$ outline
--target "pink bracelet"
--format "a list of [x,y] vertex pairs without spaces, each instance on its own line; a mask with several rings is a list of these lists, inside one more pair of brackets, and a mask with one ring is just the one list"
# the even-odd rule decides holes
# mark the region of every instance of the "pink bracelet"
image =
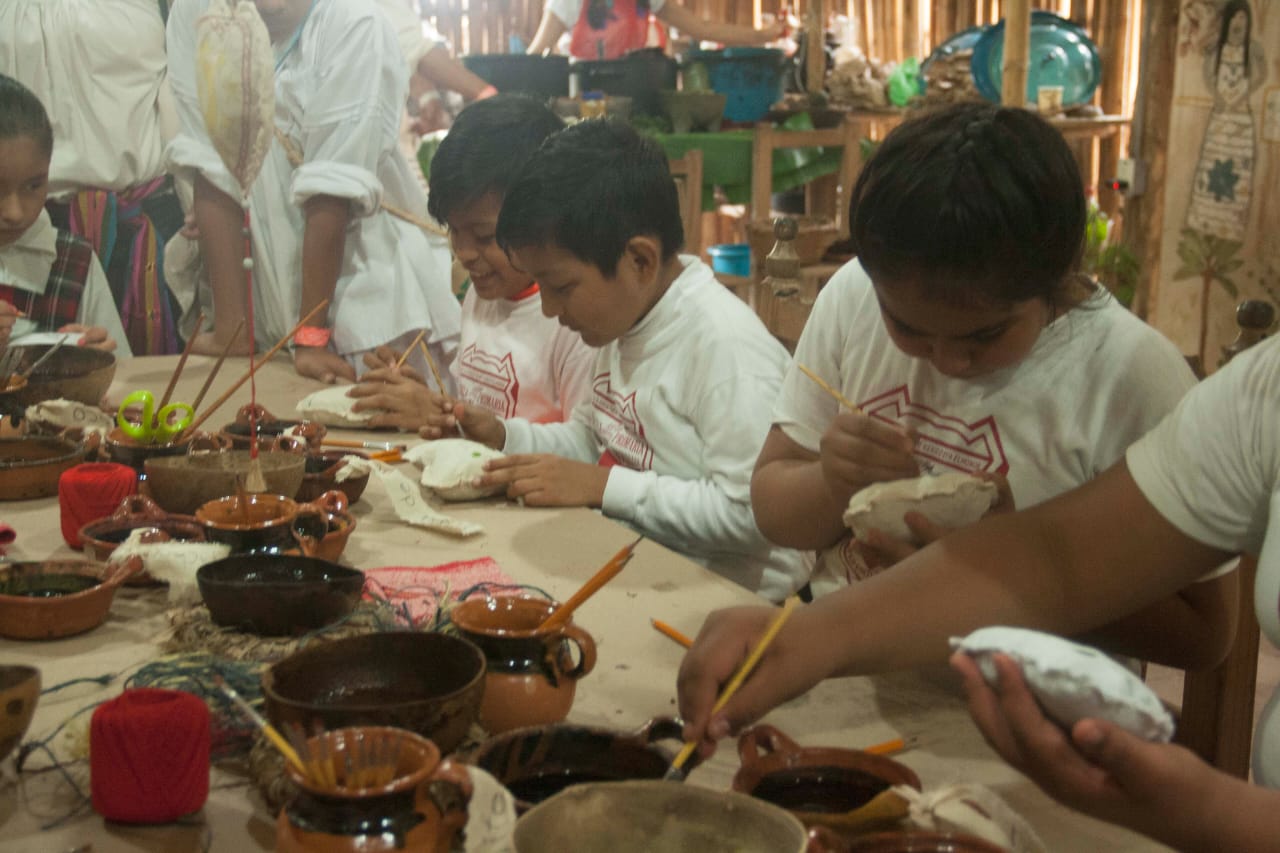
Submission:
[[327,346],[332,335],[332,329],[314,326],[302,326],[293,337],[295,346],[312,347],[323,347]]

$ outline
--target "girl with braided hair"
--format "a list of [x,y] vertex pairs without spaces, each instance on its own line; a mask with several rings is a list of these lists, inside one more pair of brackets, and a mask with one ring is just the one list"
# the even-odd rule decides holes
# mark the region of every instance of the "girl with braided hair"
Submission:
[[[813,371],[861,410],[843,412],[829,395],[794,366],[784,381],[752,482],[752,506],[762,533],[779,545],[821,552],[811,585],[817,596],[869,577],[947,532],[913,512],[903,518],[915,537],[904,543],[875,530],[855,542],[841,519],[852,495],[875,483],[955,470],[997,480],[1004,508],[1033,506],[1089,480],[1121,458],[1126,448],[1170,411],[1195,380],[1178,350],[1078,271],[1085,237],[1086,201],[1075,158],[1058,131],[1033,112],[969,102],[910,119],[892,132],[864,168],[852,192],[850,221],[857,257],[836,273],[820,294],[797,346],[796,363]],[[1182,667],[1216,661],[1227,649],[1228,604],[1234,600],[1234,577],[1199,582],[1133,617],[1102,629],[1088,638],[1109,651]]]

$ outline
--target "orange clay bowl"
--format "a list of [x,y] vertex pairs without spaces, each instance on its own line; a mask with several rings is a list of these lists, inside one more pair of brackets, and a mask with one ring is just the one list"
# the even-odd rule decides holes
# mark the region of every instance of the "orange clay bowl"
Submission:
[[83,444],[59,437],[0,438],[0,500],[26,500],[57,495],[58,482],[62,472],[82,462],[86,452]]
[[41,673],[35,667],[24,665],[0,665],[0,760],[4,759],[20,741],[29,726],[37,704],[41,688]]
[[56,639],[82,633],[96,627],[106,619],[117,587],[140,567],[140,562],[132,561],[132,566],[102,566],[82,561],[44,561],[0,564],[0,635],[11,639],[32,640]]
[[[34,370],[26,383],[16,388],[0,392],[0,408],[22,407],[53,399],[66,399],[97,406],[109,387],[116,368],[116,359],[113,354],[90,348],[65,344],[47,361]],[[21,352],[14,372],[21,372],[36,362],[52,345],[16,346],[12,348]]]
[[133,495],[125,498],[113,514],[90,522],[80,528],[79,537],[83,544],[84,552],[100,562],[107,562],[117,547],[125,541],[135,529],[159,532],[151,538],[155,541],[205,541],[204,529],[193,516],[169,514],[162,510],[150,498],[140,495]]
[[336,475],[341,466],[341,460],[349,455],[367,459],[368,455],[352,450],[343,449],[309,452],[306,457],[305,474],[296,499],[304,502],[313,500],[328,491],[335,489],[344,493],[349,503],[354,503],[360,499],[368,484],[370,475],[366,473],[348,478],[340,482],[335,481]]

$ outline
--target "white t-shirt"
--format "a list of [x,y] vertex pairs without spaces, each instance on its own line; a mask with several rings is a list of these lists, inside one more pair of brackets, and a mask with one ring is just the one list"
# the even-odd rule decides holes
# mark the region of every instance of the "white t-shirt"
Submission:
[[164,143],[161,125],[162,101],[167,100],[165,30],[156,0],[7,0],[0,4],[0,71],[29,87],[43,103],[53,127],[54,149],[50,169],[50,193],[57,195],[87,186],[118,191],[164,174]]
[[[1280,645],[1280,428],[1276,414],[1280,398],[1280,339],[1271,339],[1236,357],[1228,366],[1198,385],[1156,429],[1132,446],[1126,455],[1128,468],[1142,492],[1161,515],[1188,536],[1216,548],[1259,556],[1254,595],[1255,611],[1262,633],[1274,644]],[[1253,768],[1256,781],[1269,787],[1280,787],[1280,694],[1277,690],[1261,716],[1254,740]]]
[[799,551],[772,546],[757,529],[750,505],[750,475],[769,428],[770,407],[788,363],[787,353],[743,302],[716,280],[709,267],[693,256],[680,256],[685,269],[644,319],[620,338],[597,350],[589,399],[576,407],[570,422],[534,425],[518,418],[506,421],[508,453],[551,453],[582,461],[614,460],[601,506],[606,515],[626,522],[652,538],[775,602],[807,582],[809,559]]
[[[426,219],[426,197],[396,144],[407,88],[407,74],[391,23],[367,0],[324,0],[311,8],[295,47],[282,57],[275,73],[276,126],[302,154],[303,162],[295,170],[277,137],[250,192],[257,343],[268,348],[298,322],[302,287],[300,275],[304,222],[302,206],[314,195],[348,199],[354,216],[347,231],[343,260],[329,314],[335,351],[348,357],[428,328],[428,342],[438,363],[451,364],[460,331],[460,309],[450,287],[451,263],[447,240],[379,209],[381,202]],[[167,149],[171,168],[184,179],[198,172],[232,198],[240,199],[241,191],[210,143],[196,97],[195,25],[208,0],[185,0],[172,7],[168,29],[171,80],[183,129]]]
[[[42,210],[34,224],[16,241],[0,249],[0,283],[34,294],[43,295],[47,291],[49,275],[57,256],[57,231],[46,212]],[[76,321],[84,325],[103,327],[118,346],[115,352],[117,358],[129,358],[131,351],[109,285],[96,254],[94,254],[79,302]],[[14,339],[30,330],[20,318],[13,328]]]
[[[919,436],[916,455],[923,473],[952,470],[1005,474],[1018,508],[1030,507],[1089,480],[1121,458],[1126,448],[1168,414],[1196,380],[1174,345],[1103,292],[1046,327],[1028,355],[1018,365],[978,379],[956,379],[942,375],[926,360],[905,356],[889,338],[870,279],[855,260],[837,272],[820,293],[796,348],[795,360],[815,372],[866,413],[895,425],[914,429]],[[773,417],[792,441],[817,454],[822,434],[837,414],[838,404],[809,378],[794,368],[786,375]],[[847,583],[835,554],[825,554],[814,580],[815,595]]]
[[462,308],[462,333],[457,357],[450,369],[461,399],[503,418],[518,417],[534,422],[561,422],[586,396],[596,352],[582,341],[581,336],[542,314],[540,297],[537,291],[518,300],[478,298],[473,287],[467,291]]
[[[582,10],[584,0],[547,0],[546,8],[571,30],[577,22]],[[665,0],[650,0],[650,13],[656,15],[664,5]]]

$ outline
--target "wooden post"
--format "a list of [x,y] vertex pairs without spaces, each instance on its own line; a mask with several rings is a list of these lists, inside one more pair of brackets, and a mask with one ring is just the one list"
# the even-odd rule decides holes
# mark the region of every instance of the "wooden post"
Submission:
[[1026,105],[1026,93],[1029,65],[1030,19],[1030,0],[1011,0],[1007,4],[1005,18],[1001,102],[1006,105],[1022,107]]
[[[1128,9],[1131,4],[1128,0],[1112,0],[1108,3],[1100,4],[1095,38],[1101,52],[1102,76],[1099,92],[1101,108],[1106,115],[1119,115],[1125,112],[1125,63],[1130,35]],[[1100,142],[1098,165],[1100,179],[1097,196],[1100,207],[1113,217],[1119,209],[1121,200],[1115,192],[1100,186],[1116,174],[1124,134]]]
[[823,0],[808,0],[808,6],[804,16],[807,48],[806,59],[806,88],[809,93],[820,93],[824,89],[826,69],[825,38],[825,17]]

